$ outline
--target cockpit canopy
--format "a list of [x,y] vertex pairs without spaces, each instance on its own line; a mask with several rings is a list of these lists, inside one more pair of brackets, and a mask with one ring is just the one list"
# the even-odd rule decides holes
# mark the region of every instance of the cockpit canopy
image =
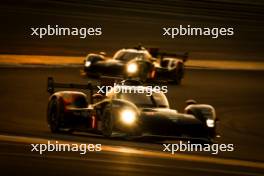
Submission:
[[130,86],[123,85],[119,86],[115,86],[105,95],[109,98],[114,99],[120,99],[129,101],[135,104],[136,106],[144,108],[169,108],[169,104],[167,99],[165,95],[162,91],[153,90],[151,87],[147,86]]
[[134,59],[143,60],[150,60],[151,58],[151,56],[147,50],[143,50],[129,49],[122,49],[118,51],[117,51],[113,58],[113,59],[121,61],[127,62]]

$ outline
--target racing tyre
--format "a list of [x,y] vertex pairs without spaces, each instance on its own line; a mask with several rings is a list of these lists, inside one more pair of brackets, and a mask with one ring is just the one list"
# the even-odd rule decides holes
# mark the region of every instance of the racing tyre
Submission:
[[172,84],[176,85],[180,85],[181,83],[181,79],[177,78],[175,78],[174,80],[173,78]]
[[47,115],[48,125],[52,133],[57,133],[61,131],[61,122],[63,118],[64,108],[64,106],[62,101],[63,100],[54,98],[49,102],[48,106],[48,110]]
[[172,83],[176,85],[180,85],[183,77],[184,71],[184,67],[182,63],[178,63],[176,68],[173,70],[174,74],[173,75],[173,79]]
[[102,132],[103,136],[108,138],[112,136],[113,128],[113,121],[111,113],[111,110],[109,106],[107,105],[104,110],[103,112],[102,123]]

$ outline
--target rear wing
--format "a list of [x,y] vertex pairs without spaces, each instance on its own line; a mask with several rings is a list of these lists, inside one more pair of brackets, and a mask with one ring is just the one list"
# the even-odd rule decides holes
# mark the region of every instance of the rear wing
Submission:
[[98,89],[98,87],[94,85],[92,85],[89,81],[88,84],[84,84],[68,83],[61,83],[55,82],[53,77],[48,77],[47,84],[47,91],[51,96],[54,92],[55,94],[55,88],[61,88],[72,89],[76,89],[89,90],[90,92],[90,96],[89,94],[90,98],[92,104],[93,102],[93,97],[92,99],[94,92],[94,90]]
[[47,92],[51,95],[54,93],[56,88],[69,89],[73,89],[88,90],[90,95],[91,101],[92,102],[93,102],[93,98],[92,98],[95,92],[101,91],[105,91],[105,92],[104,93],[100,92],[99,94],[105,95],[106,92],[106,87],[109,86],[114,86],[114,82],[115,84],[117,81],[116,79],[106,78],[101,78],[100,81],[100,85],[96,85],[89,82],[86,84],[68,83],[63,83],[55,82],[53,77],[48,77],[47,82]]
[[92,83],[88,82],[88,84],[83,84],[67,83],[61,83],[55,82],[53,77],[48,77],[47,87],[47,91],[48,93],[53,94],[55,92],[55,88],[59,88],[76,89],[88,90],[92,91],[96,89],[97,89],[99,88],[95,85],[92,85]]
[[189,57],[189,53],[187,52],[179,52],[175,53],[163,52],[159,51],[159,48],[149,48],[147,49],[152,56],[156,58],[160,58],[163,59],[165,57],[174,57],[182,59],[183,62],[186,62],[188,57]]

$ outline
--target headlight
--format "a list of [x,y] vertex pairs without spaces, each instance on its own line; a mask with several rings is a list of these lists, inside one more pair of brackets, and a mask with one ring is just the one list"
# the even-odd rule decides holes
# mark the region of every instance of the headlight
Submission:
[[136,73],[138,69],[138,65],[135,63],[131,63],[127,65],[127,72],[130,73]]
[[121,113],[121,121],[126,124],[130,124],[129,125],[134,123],[136,119],[136,113],[132,110],[123,110]]
[[85,63],[85,67],[89,67],[91,65],[91,61],[86,61]]
[[215,121],[212,119],[207,119],[206,121],[206,125],[211,128],[215,126]]

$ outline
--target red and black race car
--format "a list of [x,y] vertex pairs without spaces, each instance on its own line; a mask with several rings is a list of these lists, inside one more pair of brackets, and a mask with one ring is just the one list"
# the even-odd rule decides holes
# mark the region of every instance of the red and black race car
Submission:
[[121,49],[116,52],[112,58],[105,57],[105,54],[88,54],[84,62],[84,72],[88,76],[94,77],[107,76],[115,76],[120,77],[124,79],[130,78],[137,79],[144,82],[147,81],[157,81],[155,80],[164,81],[168,81],[175,84],[180,84],[183,78],[184,74],[184,63],[188,57],[188,53],[178,54],[173,54],[162,52],[155,48],[147,49],[140,46],[139,47],[127,49]]
[[[86,131],[104,135],[106,137],[111,137],[113,132],[122,133],[132,136],[151,135],[162,136],[199,138],[213,140],[216,136],[216,124],[217,120],[215,110],[212,106],[203,104],[197,104],[193,101],[189,101],[185,109],[185,113],[180,113],[174,109],[170,109],[168,101],[165,95],[162,91],[151,91],[148,86],[141,85],[138,81],[130,80],[124,81],[115,86],[105,94],[92,93],[98,87],[91,84],[84,85],[78,84],[71,84],[55,83],[52,78],[48,78],[48,92],[52,94],[49,99],[47,115],[48,126],[52,132],[69,131]],[[86,89],[90,90],[90,100],[84,92],[74,91],[54,91],[55,87],[62,88],[72,88]],[[140,93],[136,91],[141,89]],[[117,91],[122,89],[122,91]]]

